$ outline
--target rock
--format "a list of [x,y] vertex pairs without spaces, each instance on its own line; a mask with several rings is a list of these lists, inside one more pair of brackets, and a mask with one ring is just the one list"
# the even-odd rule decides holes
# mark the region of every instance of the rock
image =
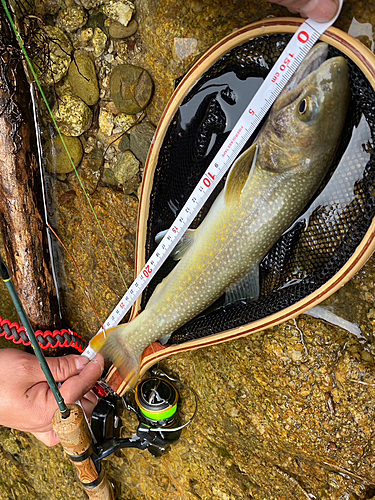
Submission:
[[85,154],[84,167],[86,168],[90,168],[93,172],[97,172],[101,169],[103,161],[103,151],[97,148],[95,148],[91,151],[86,156]]
[[124,134],[119,143],[119,150],[123,152],[127,151],[130,147],[130,139],[128,134]]
[[85,9],[90,10],[100,7],[104,2],[106,0],[79,0],[79,2]]
[[111,97],[119,111],[129,114],[135,114],[144,109],[150,100],[153,90],[153,83],[149,74],[145,69],[129,64],[123,64],[116,67],[112,72],[110,80],[110,87]]
[[94,54],[96,58],[100,57],[103,53],[105,49],[107,41],[107,35],[98,27],[94,29],[94,33],[92,39],[92,43],[94,50]]
[[87,24],[88,16],[85,10],[80,6],[76,5],[74,6],[68,7],[61,10],[57,20],[57,24],[60,28],[69,33],[73,33]]
[[92,121],[92,111],[79,97],[71,95],[68,91],[67,93],[62,94],[60,98],[53,108],[53,114],[62,133],[71,136],[78,136],[84,133],[90,128]]
[[114,125],[115,127],[119,127],[124,131],[126,131],[135,124],[137,119],[134,115],[130,115],[125,113],[120,113],[115,117],[114,121]]
[[[56,136],[47,142],[45,147],[46,157],[46,163],[47,169],[51,172],[59,174],[66,174],[72,172],[74,169],[72,164],[68,156],[60,136]],[[83,153],[83,149],[81,141],[76,137],[62,135],[63,139],[66,145],[75,167],[79,165],[82,159]]]
[[132,17],[135,9],[134,4],[127,0],[118,1],[114,0],[110,0],[107,4],[102,7],[103,13],[113,20],[117,21],[123,25],[123,26],[127,26]]
[[[34,0],[33,5],[33,14],[42,17],[42,18],[47,15],[54,15],[58,12],[61,7],[61,4],[59,0]],[[22,2],[23,6],[27,8],[31,7],[29,2]]]
[[71,86],[76,95],[82,99],[87,105],[93,105],[97,103],[99,99],[99,86],[94,63],[89,56],[82,52],[79,52],[74,55],[74,59],[70,65],[68,79]]
[[103,172],[102,180],[104,184],[109,185],[107,186],[117,187],[118,183],[118,182],[112,169],[108,168],[105,168]]
[[134,126],[130,132],[130,149],[135,155],[142,163],[144,165],[146,162],[148,151],[152,141],[155,131],[155,127],[151,123],[145,122]]
[[98,27],[99,28],[106,34],[108,35],[108,31],[106,26],[106,22],[107,18],[104,13],[99,11],[94,14],[90,14],[86,27],[88,28],[90,27],[94,29]]
[[198,46],[198,40],[194,38],[182,38],[174,37],[173,55],[175,59],[184,60],[189,57],[196,53]]
[[131,151],[125,151],[113,167],[114,175],[118,183],[126,194],[130,194],[130,193],[135,191],[140,181],[139,174],[139,161],[135,157]]
[[92,26],[81,31],[79,38],[80,38],[80,42],[84,45],[88,44],[92,39],[94,34],[94,28],[93,30]]
[[133,18],[127,26],[125,26],[121,23],[117,21],[110,21],[109,26],[109,34],[111,38],[116,39],[123,39],[131,36],[138,30],[138,25],[137,21]]
[[139,170],[139,162],[131,151],[125,151],[120,157],[120,158],[113,167],[113,171],[118,182],[123,185],[133,177],[138,174]]
[[100,129],[105,135],[110,136],[112,133],[114,125],[114,119],[113,115],[104,108],[100,108],[99,121],[99,127]]
[[33,60],[37,75],[45,85],[52,85],[58,82],[64,77],[68,70],[71,61],[72,45],[66,34],[58,28],[46,25],[40,30],[35,38],[35,42],[39,49],[38,54]]

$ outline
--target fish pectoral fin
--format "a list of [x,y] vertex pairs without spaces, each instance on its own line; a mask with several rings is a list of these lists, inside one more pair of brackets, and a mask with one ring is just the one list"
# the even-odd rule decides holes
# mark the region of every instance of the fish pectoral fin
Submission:
[[225,293],[225,305],[226,305],[242,300],[254,300],[258,299],[260,293],[259,278],[259,264],[254,264],[251,269],[249,273],[239,280],[232,285]]
[[243,189],[248,180],[252,170],[255,165],[258,151],[258,144],[254,143],[250,148],[243,152],[230,169],[224,188],[225,196],[225,202],[229,204],[236,203],[241,195]]
[[156,244],[159,245],[162,240],[167,233],[168,231],[168,229],[161,231],[156,234],[155,239]]
[[[175,261],[180,260],[193,243],[195,238],[196,230],[188,229],[177,244],[170,254],[170,255]],[[156,243],[159,244],[168,231],[169,230],[165,230],[158,233],[155,238]]]

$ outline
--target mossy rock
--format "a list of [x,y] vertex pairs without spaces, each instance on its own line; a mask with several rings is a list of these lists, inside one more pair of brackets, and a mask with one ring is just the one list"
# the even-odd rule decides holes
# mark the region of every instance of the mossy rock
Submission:
[[130,114],[135,114],[141,111],[146,107],[150,100],[153,92],[153,84],[150,74],[144,69],[135,65],[123,64],[116,67],[112,72],[110,80],[110,87],[111,97],[115,104],[118,111]]
[[90,128],[93,115],[91,110],[85,102],[77,96],[71,95],[70,92],[63,93],[53,109],[53,114],[58,125],[62,133],[69,136],[80,136]]
[[71,54],[73,50],[72,44],[66,34],[59,28],[51,26],[44,26],[38,33],[36,40],[36,53],[38,54],[33,60],[37,75],[45,85],[53,85],[59,82],[64,77],[68,70],[71,59]]
[[111,38],[116,39],[124,39],[133,35],[138,30],[138,25],[137,21],[133,18],[127,26],[125,26],[121,23],[117,21],[111,21],[109,25],[109,34]]
[[82,52],[79,52],[75,54],[74,58],[69,67],[68,79],[75,94],[83,100],[89,106],[96,104],[99,99],[99,86],[94,63],[89,56]]
[[130,132],[130,149],[141,162],[145,165],[147,158],[148,152],[153,138],[155,133],[155,128],[152,124],[148,122],[144,122],[134,126]]
[[[45,148],[46,152],[47,168],[50,172],[61,174],[66,174],[72,172],[74,169],[66,151],[60,136],[56,136],[47,142]],[[83,149],[81,141],[76,137],[62,136],[72,159],[75,167],[79,165],[83,156]]]

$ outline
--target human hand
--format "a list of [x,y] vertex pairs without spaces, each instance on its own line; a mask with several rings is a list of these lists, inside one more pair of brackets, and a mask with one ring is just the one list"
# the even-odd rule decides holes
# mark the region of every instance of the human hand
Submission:
[[271,2],[286,7],[292,13],[299,13],[303,17],[310,18],[318,22],[327,22],[333,18],[339,9],[339,0],[268,0]]
[[[0,425],[32,433],[35,437],[48,446],[53,446],[59,443],[59,439],[51,427],[52,418],[57,409],[57,405],[37,359],[35,355],[14,349],[0,349],[0,386],[1,390],[0,407]],[[83,356],[75,355],[70,355],[62,357],[49,357],[47,361],[56,382],[65,382],[59,389],[66,403],[73,403],[79,399],[89,419],[98,401],[97,397],[91,390],[103,372],[104,360],[102,356],[98,354],[91,362]]]

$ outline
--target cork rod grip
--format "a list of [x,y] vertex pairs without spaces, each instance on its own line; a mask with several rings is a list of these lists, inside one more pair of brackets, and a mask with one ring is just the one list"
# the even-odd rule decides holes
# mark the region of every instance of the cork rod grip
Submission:
[[59,410],[55,414],[52,421],[52,426],[59,438],[62,445],[70,460],[76,467],[79,479],[85,490],[91,500],[115,500],[113,489],[111,484],[104,474],[97,470],[91,456],[93,451],[91,434],[86,421],[82,408],[76,404],[67,404],[70,414],[69,418],[63,419]]

